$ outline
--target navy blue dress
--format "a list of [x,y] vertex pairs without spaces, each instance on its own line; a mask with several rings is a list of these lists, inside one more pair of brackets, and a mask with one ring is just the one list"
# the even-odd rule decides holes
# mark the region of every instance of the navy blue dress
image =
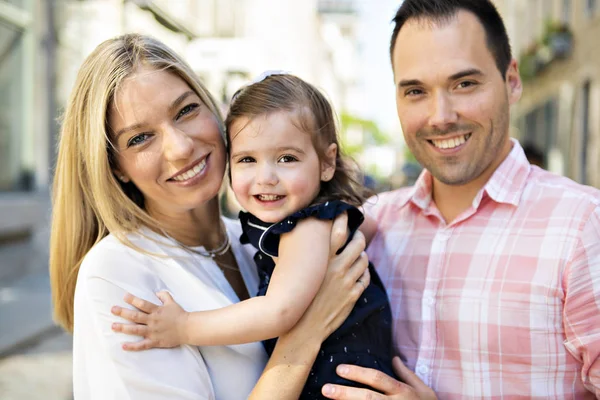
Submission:
[[[369,264],[371,282],[359,299],[345,322],[323,342],[320,352],[312,368],[300,399],[326,399],[321,394],[321,389],[324,384],[329,383],[358,387],[363,385],[343,379],[336,374],[335,369],[339,364],[351,364],[376,369],[394,377],[392,366],[392,320],[390,307],[384,287],[372,264]],[[348,212],[348,226],[352,237],[364,219],[363,214],[355,207],[338,200],[304,208],[276,224],[265,223],[249,213],[243,212],[239,215],[243,230],[240,242],[253,244],[258,250],[254,257],[257,266],[260,279],[258,295],[265,295],[275,266],[272,257],[277,257],[280,235],[291,231],[299,220],[310,217],[331,220],[344,211]],[[271,339],[263,342],[269,357],[272,353],[277,339]]]

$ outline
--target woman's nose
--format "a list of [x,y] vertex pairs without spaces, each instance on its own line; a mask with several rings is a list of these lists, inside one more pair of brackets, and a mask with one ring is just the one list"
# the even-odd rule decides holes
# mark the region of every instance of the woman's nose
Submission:
[[168,126],[163,129],[164,138],[163,139],[165,156],[168,160],[172,161],[184,159],[188,159],[194,152],[194,141],[191,136],[180,130],[172,126]]

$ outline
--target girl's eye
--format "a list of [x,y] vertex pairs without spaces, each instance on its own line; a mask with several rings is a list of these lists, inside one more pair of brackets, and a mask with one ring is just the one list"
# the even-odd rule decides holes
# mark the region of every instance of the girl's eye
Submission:
[[298,161],[299,160],[295,157],[291,155],[284,155],[279,158],[279,162],[286,163]]
[[238,163],[250,163],[256,161],[251,157],[244,157],[240,159],[239,158]]
[[130,147],[139,145],[143,143],[148,139],[150,135],[146,133],[141,134],[131,137],[127,143],[127,147]]
[[181,109],[176,118],[176,120],[177,120],[186,115],[190,113],[199,107],[199,104],[195,103],[193,103],[187,105]]

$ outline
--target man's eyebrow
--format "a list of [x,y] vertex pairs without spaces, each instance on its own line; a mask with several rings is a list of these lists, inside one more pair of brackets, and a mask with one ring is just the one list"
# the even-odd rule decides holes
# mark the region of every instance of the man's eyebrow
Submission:
[[[172,103],[169,107],[169,110],[172,110],[176,108],[188,97],[196,93],[190,90],[186,92],[181,95],[175,100]],[[136,130],[141,128],[144,124],[140,123],[136,123],[132,125],[124,128],[123,128],[116,132],[115,139],[117,139],[123,134],[127,132]]]
[[447,80],[452,81],[460,79],[469,76],[480,76],[484,75],[482,71],[478,69],[474,68],[470,68],[462,71],[460,71],[452,75]]
[[[483,76],[483,72],[480,70],[475,68],[470,68],[456,73],[448,77],[448,81],[452,81],[463,78],[469,76]],[[422,81],[415,79],[411,79],[407,80],[401,80],[398,85],[399,87],[420,86],[424,85]]]
[[422,86],[423,84],[424,83],[416,79],[411,79],[413,80],[401,80],[398,85],[400,87],[418,86]]

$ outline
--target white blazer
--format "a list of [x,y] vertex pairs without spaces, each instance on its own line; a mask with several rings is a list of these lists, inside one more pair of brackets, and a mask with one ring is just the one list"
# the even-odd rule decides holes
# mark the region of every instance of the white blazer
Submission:
[[[73,380],[75,400],[117,400],[208,399],[229,400],[246,399],[259,377],[267,361],[267,356],[261,343],[226,346],[199,347],[186,345],[170,349],[155,349],[138,352],[127,352],[121,349],[122,342],[137,341],[137,337],[113,332],[111,323],[124,320],[111,314],[110,309],[115,305],[132,308],[122,300],[126,292],[160,305],[155,293],[162,290],[169,291],[177,302],[188,311],[212,310],[240,301],[213,260],[185,250],[164,244],[166,239],[144,228],[141,233],[163,243],[158,243],[138,234],[128,235],[131,242],[147,251],[167,256],[162,258],[140,253],[124,245],[110,234],[92,248],[85,257],[79,272],[76,286],[73,352]],[[241,229],[238,222],[224,218],[234,253],[250,296],[257,294],[258,278],[252,255],[256,251],[249,245],[240,245],[239,240]]]

